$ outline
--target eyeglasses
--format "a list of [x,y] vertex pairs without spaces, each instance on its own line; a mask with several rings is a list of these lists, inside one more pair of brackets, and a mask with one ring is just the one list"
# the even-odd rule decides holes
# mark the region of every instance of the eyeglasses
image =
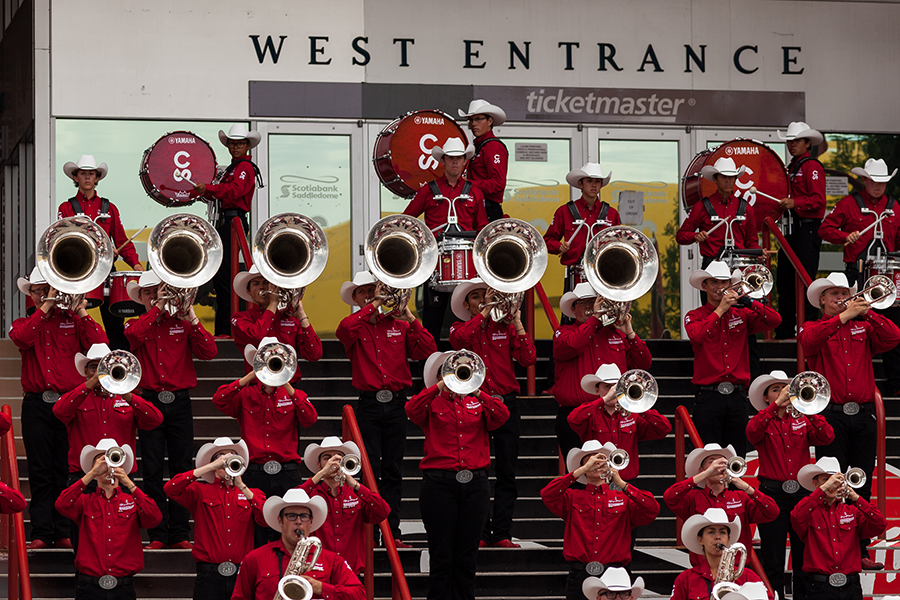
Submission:
[[226,144],[227,147],[237,147],[245,145],[249,145],[249,142],[246,140],[228,140]]
[[298,519],[302,522],[307,522],[311,521],[312,516],[308,513],[283,513],[283,518],[291,522],[297,521]]
[[616,592],[607,590],[608,591],[603,591],[598,594],[598,597],[602,597],[611,599],[629,600],[632,596],[632,590],[620,591]]
[[487,119],[487,117],[481,116],[475,116],[467,118],[467,122],[470,123],[479,122],[483,121]]
[[39,288],[31,287],[29,293],[39,295],[43,297],[49,294],[50,288],[48,285],[47,287],[43,287]]

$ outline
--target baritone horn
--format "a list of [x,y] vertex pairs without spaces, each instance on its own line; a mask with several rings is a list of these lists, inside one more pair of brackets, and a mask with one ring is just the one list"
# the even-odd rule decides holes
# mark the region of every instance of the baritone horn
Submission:
[[282,386],[291,381],[296,373],[297,365],[297,356],[296,351],[292,346],[278,342],[269,342],[259,347],[253,360],[252,367],[257,379],[263,384],[272,387]]
[[826,378],[818,372],[812,371],[806,371],[798,374],[791,381],[788,387],[790,402],[788,406],[788,412],[795,417],[802,415],[813,415],[822,412],[829,403],[831,394],[830,387]]
[[444,383],[448,389],[457,394],[466,395],[478,390],[484,382],[486,374],[485,364],[478,354],[466,349],[453,352],[442,364],[440,373]]
[[157,224],[149,235],[147,248],[148,260],[152,269],[166,285],[166,293],[163,297],[165,310],[173,315],[183,315],[188,313],[195,300],[198,287],[212,279],[223,261],[223,247],[219,234],[212,225],[203,218],[185,213],[168,216]]
[[90,219],[82,215],[57,220],[43,232],[36,246],[36,264],[41,274],[51,287],[57,290],[56,303],[60,309],[76,310],[84,295],[104,284],[114,264],[114,246],[105,231]]
[[314,568],[317,563],[322,550],[322,542],[318,537],[312,536],[300,540],[297,544],[286,569],[285,574],[279,581],[277,590],[274,600],[310,600],[313,595],[312,585],[301,575]]
[[583,259],[583,268],[585,277],[595,291],[605,298],[615,302],[626,302],[636,300],[650,290],[656,281],[659,270],[659,259],[658,254],[651,240],[638,230],[627,226],[613,226],[602,230],[588,242]]
[[621,376],[616,386],[615,395],[617,399],[616,409],[621,412],[634,413],[641,413],[645,412],[653,407],[659,395],[658,383],[652,375],[646,371],[638,369],[628,371]]
[[104,356],[99,362],[96,372],[101,387],[112,395],[126,395],[136,388],[141,379],[141,367],[137,358],[129,352],[122,350],[113,350]]
[[741,273],[741,280],[730,286],[725,290],[733,290],[739,293],[740,296],[747,296],[758,301],[772,292],[774,280],[770,270],[763,265],[756,264],[746,267]]
[[897,296],[897,290],[891,278],[883,275],[875,275],[866,280],[862,290],[843,301],[844,305],[857,298],[862,298],[871,305],[872,308],[879,309],[884,309],[892,306]]

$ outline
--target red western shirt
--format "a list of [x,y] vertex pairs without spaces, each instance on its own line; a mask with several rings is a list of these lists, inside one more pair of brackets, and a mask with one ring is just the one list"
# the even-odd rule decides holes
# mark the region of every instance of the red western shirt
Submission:
[[78,352],[86,353],[93,344],[108,342],[105,332],[89,315],[79,318],[69,311],[63,311],[53,308],[46,314],[38,308],[31,316],[16,319],[10,328],[9,336],[19,350],[22,357],[21,386],[26,393],[40,393],[47,390],[52,390],[62,394],[84,383],[84,373],[78,373],[74,364],[74,357]]
[[[259,344],[264,337],[275,337],[280,342],[295,347],[299,358],[312,362],[318,361],[323,355],[322,343],[310,324],[307,328],[301,327],[298,319],[283,311],[274,313],[256,304],[250,304],[247,310],[235,313],[232,318],[232,331],[235,342],[242,356],[246,345],[252,345],[258,349]],[[300,381],[301,377],[299,365],[292,382]],[[252,366],[245,361],[245,372],[250,372]]]
[[[67,426],[69,443],[68,466],[70,473],[81,473],[80,455],[83,448],[88,445],[96,446],[102,439],[114,439],[120,445],[128,444],[136,452],[136,429],[151,430],[159,426],[163,421],[163,415],[153,404],[133,393],[130,403],[118,395],[100,395],[96,390],[91,390],[83,383],[64,395],[53,406],[53,414]],[[131,473],[137,470],[136,460]]]
[[192,470],[172,477],[164,486],[166,495],[191,511],[195,523],[192,555],[196,562],[216,563],[229,562],[240,564],[244,558],[254,547],[254,522],[267,528],[261,509],[267,497],[261,490],[251,488],[253,499],[249,501],[242,491],[218,478],[211,484],[194,476]]
[[[89,201],[79,190],[75,197],[80,204],[85,216],[91,219],[105,231],[110,238],[115,249],[125,244],[119,252],[119,257],[131,266],[140,264],[140,260],[132,242],[128,241],[117,207],[110,201],[109,206],[109,217],[105,217],[98,220],[102,203],[101,197],[96,194]],[[76,216],[75,210],[71,202],[68,201],[59,206],[58,219]]]
[[599,199],[589,208],[586,201],[583,197],[575,201],[580,217],[585,223],[574,238],[572,237],[577,226],[569,208],[566,204],[557,208],[548,230],[543,236],[550,254],[560,254],[560,243],[565,239],[570,245],[569,249],[561,256],[560,262],[564,265],[581,264],[586,247],[590,226],[599,223],[594,229],[595,233],[610,226],[616,226],[621,224],[620,217],[616,209],[610,207],[604,219],[598,222],[602,203]]
[[357,494],[349,485],[337,486],[338,496],[333,496],[328,485],[324,480],[315,485],[311,477],[300,486],[310,497],[319,496],[324,499],[328,507],[327,518],[322,527],[315,531],[315,535],[321,539],[324,547],[344,558],[354,572],[361,573],[365,566],[366,558],[364,524],[378,524],[387,517],[391,509],[381,496],[361,485]]
[[791,512],[791,524],[805,544],[803,571],[828,575],[835,573],[852,574],[861,572],[861,557],[859,540],[873,537],[885,531],[886,521],[878,509],[860,496],[855,503],[833,502],[830,507],[825,501],[825,493],[817,487],[809,496],[802,499]]
[[830,424],[820,415],[793,417],[786,412],[784,417],[778,417],[778,408],[774,402],[751,418],[746,428],[746,436],[758,451],[759,459],[759,468],[758,477],[780,481],[797,480],[799,469],[810,462],[809,445],[821,446],[830,444],[834,439],[834,431]]
[[217,348],[213,337],[199,322],[193,326],[187,321],[175,317],[157,307],[153,307],[150,311],[136,319],[132,319],[125,324],[125,335],[129,342],[132,351],[139,361],[142,367],[141,387],[155,391],[192,389],[198,384],[192,355],[201,360],[211,360],[217,356]]
[[552,480],[541,492],[541,497],[548,509],[565,522],[563,557],[568,561],[629,564],[631,560],[631,533],[635,527],[652,523],[660,511],[660,507],[652,493],[628,485],[624,491],[611,490],[607,485],[596,486],[588,484],[585,489],[571,489],[576,480],[572,472]]
[[[805,162],[789,182],[790,196],[795,202],[794,212],[801,218],[821,219],[825,216],[826,200],[825,193],[826,185],[824,168],[817,160],[813,159]],[[788,177],[795,168],[796,163],[803,158],[811,155],[807,152],[800,156],[793,158],[787,167]]]
[[[694,237],[696,233],[701,231],[708,232],[715,225],[703,202],[698,201],[692,207],[687,217],[676,234],[677,244],[688,245],[695,243]],[[753,209],[748,203],[745,213],[746,220],[732,222],[731,229],[736,249],[756,249],[760,248],[757,236],[757,227]],[[726,199],[717,191],[708,197],[719,218],[723,219],[736,217],[741,200],[733,195]],[[706,241],[700,243],[700,254],[705,257],[716,257],[724,246],[726,231],[728,224],[723,224],[710,234]]]
[[[436,201],[429,185],[424,185],[418,191],[403,213],[413,217],[417,217],[424,213],[424,220],[427,227],[433,231],[438,227],[447,223],[449,205],[447,200]],[[469,194],[471,198],[458,200],[455,205],[459,228],[463,231],[478,231],[488,223],[484,205],[484,196],[478,187],[473,186]],[[460,176],[455,187],[451,187],[446,177],[442,176],[436,180],[441,194],[446,198],[451,200],[461,195],[466,180]]]
[[[876,217],[884,212],[888,202],[888,195],[884,194],[875,200],[863,189],[858,192],[863,200],[866,207],[877,214],[862,213],[853,195],[844,196],[835,206],[833,210],[823,221],[818,231],[819,235],[824,241],[837,245],[843,245],[850,233],[861,232],[875,221]],[[900,206],[895,202],[893,209],[895,215],[886,217],[881,223],[884,231],[883,241],[887,251],[892,252],[897,248],[897,237],[900,227]],[[874,237],[874,228],[864,234],[855,242],[844,247],[843,258],[844,262],[855,262]]]
[[263,463],[274,460],[278,462],[299,462],[297,424],[304,428],[311,427],[317,420],[317,412],[303,391],[295,389],[294,395],[290,396],[284,387],[272,388],[270,393],[265,393],[263,385],[256,383],[243,387],[236,381],[220,387],[214,395],[212,402],[221,412],[238,420],[241,430],[241,438],[248,444],[250,463]]
[[[221,201],[223,210],[240,210],[246,212],[250,210],[255,188],[255,171],[249,162],[240,163],[224,177],[218,185],[210,183],[206,185],[207,194]],[[250,160],[250,156],[246,155],[240,158]]]
[[140,529],[148,529],[156,526],[162,521],[162,515],[155,502],[138,487],[130,495],[118,486],[109,499],[99,486],[91,493],[85,494],[86,485],[80,479],[62,492],[54,504],[59,513],[77,523],[79,530],[79,541],[75,561],[76,572],[95,577],[109,575],[120,577],[133,575],[143,570],[144,560]]
[[384,389],[396,392],[411,386],[412,380],[408,361],[425,359],[437,350],[434,339],[417,319],[411,323],[378,314],[374,325],[368,321],[377,309],[373,304],[369,304],[360,310],[344,318],[336,329],[336,336],[343,345],[352,365],[352,384],[357,390],[370,392]]
[[520,392],[520,387],[515,375],[513,358],[524,368],[536,364],[536,350],[528,335],[517,335],[515,326],[511,323],[498,323],[479,314],[465,322],[456,322],[450,327],[449,340],[455,350],[466,348],[478,354],[486,364],[486,378],[481,390],[490,395],[505,395]]
[[[679,574],[676,578],[670,600],[710,600],[710,590],[716,584],[715,575],[711,573],[709,564],[705,557],[700,557],[698,565]],[[735,581],[738,586],[748,582],[760,582],[761,578],[748,566]],[[769,600],[775,599],[772,592],[767,590]],[[699,556],[691,553],[692,558]]]
[[819,320],[805,323],[800,328],[799,340],[810,370],[816,371],[827,377],[831,390],[831,402],[842,404],[849,402],[864,403],[873,402],[876,388],[873,367],[873,355],[885,352],[895,347],[900,341],[900,329],[890,320],[870,310],[863,321],[851,320],[842,325],[839,315],[828,317],[823,315]]
[[689,312],[685,317],[685,327],[695,353],[693,383],[697,385],[709,385],[724,381],[748,386],[750,381],[749,356],[747,342],[748,336],[768,329],[772,329],[781,323],[781,316],[774,309],[754,300],[750,308],[732,306],[720,319],[715,312],[716,307],[708,303]]
[[498,428],[509,418],[509,410],[502,401],[480,391],[474,396],[451,395],[447,389],[440,393],[436,384],[410,399],[405,405],[406,413],[411,421],[422,428],[425,434],[424,455],[418,466],[420,470],[430,469],[461,470],[486,469],[490,464],[490,453],[488,432]]
[[10,514],[23,512],[27,504],[25,498],[20,492],[13,489],[4,483],[0,482],[0,513],[5,514]]
[[[280,578],[286,570],[291,558],[291,553],[286,550],[281,540],[264,545],[254,550],[247,555],[239,571],[232,600],[272,600],[275,596]],[[342,557],[324,548],[315,566],[304,575],[322,582],[322,595],[312,597],[330,600],[365,600],[366,593],[362,583]],[[279,556],[276,549],[281,551],[279,569]],[[317,531],[311,535],[318,535]]]
[[652,358],[646,345],[637,335],[631,339],[611,325],[604,327],[594,315],[581,324],[575,323],[561,326],[555,333],[553,341],[553,356],[555,363],[555,382],[553,393],[558,403],[564,406],[576,406],[595,399],[596,395],[585,392],[581,387],[581,380],[584,375],[593,374],[603,364],[616,364],[622,373],[632,369],[650,369]]
[[673,430],[668,419],[652,408],[643,413],[628,413],[627,415],[617,411],[610,415],[606,409],[602,397],[594,401],[582,404],[569,414],[568,422],[573,431],[579,435],[583,441],[596,440],[602,443],[611,442],[618,448],[626,450],[630,458],[628,466],[620,472],[624,480],[632,480],[639,475],[638,441],[661,439]]
[[508,163],[508,151],[502,143],[485,141],[496,138],[492,131],[488,132],[477,138],[472,142],[477,148],[481,142],[486,142],[475,154],[468,164],[466,176],[484,194],[484,199],[499,203],[503,202],[507,179]]

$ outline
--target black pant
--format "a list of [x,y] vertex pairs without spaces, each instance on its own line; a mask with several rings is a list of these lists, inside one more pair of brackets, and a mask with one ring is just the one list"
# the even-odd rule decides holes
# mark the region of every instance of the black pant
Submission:
[[190,539],[190,513],[185,507],[169,499],[164,491],[164,472],[166,452],[168,448],[168,465],[169,477],[192,470],[193,438],[194,440],[191,399],[187,390],[175,391],[175,400],[167,405],[158,401],[158,393],[150,390],[140,390],[139,395],[153,404],[163,415],[163,424],[152,430],[141,430],[139,436],[143,474],[142,490],[155,501],[163,516],[161,524],[147,531],[150,541],[158,541],[168,546]]
[[136,593],[131,578],[126,582],[119,582],[117,586],[110,590],[104,590],[96,581],[90,581],[84,576],[77,574],[76,579],[75,600],[136,600]]
[[230,335],[232,281],[231,276],[231,221],[234,216],[240,216],[245,232],[249,233],[249,227],[246,214],[238,211],[226,211],[220,220],[225,222],[215,227],[222,241],[223,259],[220,267],[213,279],[213,287],[215,291],[216,299],[215,324],[215,335]]
[[406,395],[400,392],[394,393],[392,401],[383,404],[377,400],[374,393],[361,392],[356,413],[363,440],[381,496],[391,508],[388,521],[395,539],[401,539],[400,524],[400,516],[402,492],[402,466],[406,442],[407,420],[405,409]]
[[502,204],[489,200],[485,200],[485,208],[487,217],[489,222],[495,221],[503,218],[503,211]]
[[449,343],[442,342],[442,334],[448,312],[452,318],[451,322],[456,319],[449,309],[449,303],[453,292],[441,292],[434,290],[431,286],[429,281],[424,284],[423,295],[424,302],[422,320],[425,328],[433,337],[440,351],[450,350]]
[[[304,482],[298,463],[282,463],[283,469],[278,473],[271,475],[262,470],[262,464],[256,463],[251,463],[242,478],[247,486],[262,490],[267,499],[273,496],[282,497],[287,490],[299,486]],[[255,525],[254,546],[259,547],[280,538],[281,534],[267,526]]]
[[779,515],[771,522],[757,524],[760,536],[760,556],[766,575],[779,598],[784,598],[785,568],[785,540],[789,534],[793,577],[792,584],[793,600],[806,600],[805,578],[801,576],[803,565],[803,555],[805,545],[790,523],[790,513],[800,500],[809,495],[808,491],[801,487],[796,493],[790,495],[783,490],[781,483],[768,480],[760,480],[759,489],[774,499],[779,508]]
[[569,451],[574,448],[582,448],[582,442],[580,436],[573,431],[569,425],[567,419],[570,414],[576,407],[559,405],[555,425],[555,431],[557,438],[560,451],[564,460],[566,459]]
[[713,443],[718,443],[724,448],[729,444],[733,446],[737,456],[744,457],[747,449],[746,428],[749,417],[749,403],[745,392],[737,388],[729,395],[723,395],[714,390],[703,390],[698,388],[691,416],[695,426],[704,444]]
[[54,506],[56,500],[66,487],[68,468],[68,441],[66,426],[52,414],[53,404],[44,402],[40,394],[25,393],[23,400],[21,417],[23,442],[25,447],[31,494],[29,512],[31,523],[31,540],[39,540],[52,544],[56,539],[69,537],[68,521],[57,512]]
[[101,318],[108,340],[108,344],[111,350],[123,350],[130,351],[130,344],[124,334],[124,318],[118,317],[110,313],[108,303],[106,299],[99,307]]
[[209,563],[198,563],[193,596],[193,600],[230,600],[236,584],[237,574],[226,577],[218,573],[216,566]]
[[[783,321],[775,330],[776,337],[780,339],[790,338],[797,335],[795,270],[784,251],[780,249],[778,253],[778,267],[776,275],[776,285],[778,292],[779,312]],[[811,279],[815,281],[818,269],[821,240],[817,232],[822,220],[794,218],[793,233],[785,237]],[[819,307],[811,304],[805,299],[805,321],[818,319]]]
[[827,583],[820,581],[814,581],[810,578],[810,574],[804,573],[806,581],[807,597],[817,600],[862,600],[863,598],[859,576],[852,577],[848,577],[848,582],[843,586],[838,588],[832,587]]
[[476,561],[480,537],[488,516],[490,489],[486,476],[476,477],[468,483],[458,483],[451,474],[443,473],[436,475],[426,471],[423,475],[420,497],[420,509],[427,536],[430,559],[428,600],[475,600]]
[[515,505],[518,495],[516,473],[516,466],[519,450],[520,424],[521,419],[518,407],[516,394],[509,394],[502,397],[510,412],[510,418],[500,427],[490,432],[494,459],[492,463],[495,474],[492,515],[489,514],[481,539],[488,543],[495,543],[505,539],[510,539]]

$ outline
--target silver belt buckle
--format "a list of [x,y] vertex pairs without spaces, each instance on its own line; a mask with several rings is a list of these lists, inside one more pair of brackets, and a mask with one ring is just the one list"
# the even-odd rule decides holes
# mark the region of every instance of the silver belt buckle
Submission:
[[377,401],[381,403],[389,403],[393,398],[393,393],[388,390],[379,390],[375,395]]
[[593,561],[586,564],[585,570],[589,575],[596,576],[600,576],[605,570],[604,566],[601,562]]
[[159,392],[157,396],[160,403],[164,404],[168,404],[172,403],[175,399],[175,394],[168,390]]
[[273,475],[279,473],[282,469],[282,465],[277,461],[272,460],[267,462],[263,465],[263,469],[266,474]]
[[717,387],[718,393],[722,395],[729,395],[734,392],[735,388],[734,384],[730,382],[720,382]]
[[42,400],[46,403],[52,404],[58,401],[60,397],[59,393],[51,390],[47,390],[42,393]]
[[795,480],[790,480],[782,482],[782,488],[785,493],[792,494],[796,493],[800,488],[800,484]]
[[855,402],[849,402],[844,404],[843,405],[843,411],[845,415],[852,416],[858,414],[860,411],[860,405]]
[[846,575],[842,573],[834,573],[828,576],[828,583],[833,587],[842,587],[846,584],[848,579]]
[[100,577],[98,583],[101,588],[105,590],[111,590],[118,586],[118,581],[116,577],[109,575],[105,575]]
[[466,484],[472,481],[474,477],[474,475],[471,470],[464,469],[457,472],[455,478],[458,483]]
[[224,577],[229,577],[233,575],[237,572],[237,567],[234,563],[230,562],[223,562],[218,564],[217,570],[220,575]]

